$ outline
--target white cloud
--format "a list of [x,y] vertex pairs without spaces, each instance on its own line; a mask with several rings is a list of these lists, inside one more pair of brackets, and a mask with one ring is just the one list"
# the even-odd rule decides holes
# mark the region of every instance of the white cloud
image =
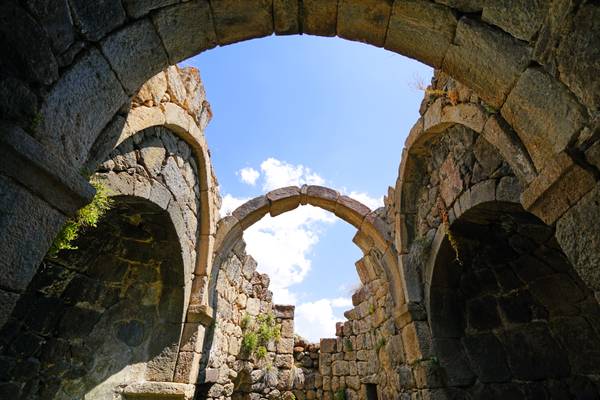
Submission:
[[328,338],[335,337],[335,328],[336,322],[341,322],[346,319],[342,315],[334,312],[334,308],[346,307],[349,309],[352,304],[350,298],[337,298],[335,299],[321,299],[314,302],[309,302],[303,303],[297,306],[295,312],[295,329],[297,333],[312,342],[317,342],[321,338]]
[[275,217],[266,216],[244,232],[244,237],[247,244],[247,252],[256,259],[260,272],[269,274],[271,281],[270,287],[274,295],[274,302],[279,303],[296,304],[297,298],[289,291],[289,287],[302,282],[311,268],[310,253],[319,240],[319,234],[326,225],[334,223],[336,219],[333,215],[321,209],[310,206],[302,206],[292,212]]
[[[376,198],[372,197],[364,192],[360,192],[352,191],[346,195],[360,202],[368,207],[372,210],[376,209],[383,206],[383,197]],[[342,192],[346,192],[343,189]]]
[[253,186],[257,183],[256,182],[260,176],[260,172],[251,167],[247,167],[240,169],[237,173],[243,183]]
[[261,169],[264,174],[263,190],[268,191],[282,187],[289,186],[300,186],[304,184],[315,185],[323,185],[326,181],[311,169],[300,164],[294,165],[271,157],[261,163]]

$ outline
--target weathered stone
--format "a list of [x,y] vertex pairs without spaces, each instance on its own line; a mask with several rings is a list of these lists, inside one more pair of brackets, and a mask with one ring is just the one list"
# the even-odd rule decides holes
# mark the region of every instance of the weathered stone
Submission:
[[287,35],[300,33],[300,21],[299,12],[301,3],[295,0],[273,0],[274,28],[275,33],[279,35]]
[[482,334],[480,335],[471,335],[467,336],[462,340],[472,367],[480,381],[485,383],[492,382],[502,382],[508,380],[510,373],[505,358],[505,351],[500,342],[493,334]]
[[339,217],[358,228],[360,227],[364,219],[371,211],[368,207],[357,201],[347,196],[341,195],[337,200],[337,204],[335,210],[335,215]]
[[71,18],[68,1],[66,0],[55,1],[41,0],[27,0],[25,3],[38,21],[44,28],[52,42],[52,48],[59,54],[66,50],[73,42],[75,37],[74,32],[73,22]]
[[446,373],[447,384],[450,386],[467,386],[473,383],[476,377],[474,373],[472,372],[466,357],[462,349],[461,342],[457,339],[436,339],[433,343],[435,352],[439,358],[440,365],[445,369]]
[[5,55],[2,62],[4,70],[13,70],[17,76],[24,73],[30,81],[47,85],[53,83],[58,77],[58,63],[52,52],[49,38],[44,31],[30,15],[15,1],[5,1],[0,6],[0,35],[2,35],[2,47]]
[[260,196],[251,200],[239,207],[233,211],[232,215],[239,220],[242,225],[244,229],[250,226],[254,223],[259,220],[268,212],[270,205],[268,199],[264,196]]
[[482,20],[497,26],[519,39],[526,41],[530,41],[540,28],[550,5],[548,0],[510,0],[501,2],[489,2],[483,7]]
[[216,46],[217,40],[214,28],[209,3],[203,0],[195,0],[186,2],[162,9],[152,16],[154,24],[168,54],[170,63],[174,64],[184,59]]
[[500,107],[503,103],[520,74],[528,65],[530,58],[530,50],[507,34],[496,31],[485,25],[467,18],[463,18],[458,22],[456,36],[445,57],[442,69],[471,88],[488,103],[495,107]]
[[500,338],[504,345],[507,352],[508,363],[514,377],[519,379],[528,380],[535,380],[549,377],[558,378],[566,376],[569,371],[568,359],[552,337],[547,327],[539,323],[524,326],[522,329],[507,331],[502,334]]
[[219,0],[211,3],[211,7],[213,14],[215,30],[219,44],[224,45],[255,38],[266,36],[272,34],[274,30],[273,25],[272,4],[272,0],[257,0],[253,1],[235,0]]
[[274,217],[283,213],[297,208],[300,204],[300,189],[295,186],[289,186],[271,191],[265,195],[270,203],[270,207],[269,211],[271,216]]
[[335,36],[336,34],[338,6],[338,0],[304,0],[302,3],[302,29],[304,33],[322,36]]
[[524,182],[530,182],[536,177],[536,171],[530,157],[516,133],[506,124],[504,120],[497,116],[492,116],[487,121],[482,132],[482,136],[499,151],[503,158],[511,167],[514,173]]
[[178,0],[124,0],[123,3],[128,15],[133,18],[138,18],[143,16],[147,14],[151,11],[160,8],[174,4],[178,2]]
[[483,8],[486,3],[486,0],[433,0],[437,3],[446,5],[464,12],[480,12]]
[[[142,20],[127,27],[111,35],[101,43],[102,50],[125,88],[129,94],[134,94],[148,78],[156,73],[168,64],[167,56],[152,23],[148,20]],[[135,58],[135,63],[130,61]]]
[[539,175],[521,194],[521,201],[524,207],[548,224],[552,224],[589,191],[593,189],[595,182],[591,173],[577,165],[573,161],[566,153],[562,152],[557,155],[548,163],[546,167]]
[[126,14],[123,8],[120,0],[105,0],[98,2],[91,3],[85,0],[72,0],[71,5],[74,14],[73,17],[80,28],[82,33],[88,40],[97,41],[106,35],[106,34],[124,23],[126,19]]
[[325,209],[329,211],[334,212],[337,204],[337,201],[340,195],[337,191],[327,188],[320,186],[310,185],[307,190],[308,204],[309,204]]
[[596,291],[600,291],[600,271],[597,267],[600,262],[600,256],[597,250],[600,246],[600,235],[598,235],[598,229],[600,218],[600,186],[596,185],[595,189],[583,197],[575,206],[565,213],[563,217],[558,220],[556,226],[556,238],[561,247],[569,258],[578,274],[589,287]]
[[[39,131],[39,140],[50,148],[57,149],[56,153],[62,155],[65,160],[76,167],[82,166],[87,157],[87,153],[101,131],[108,123],[114,114],[127,99],[122,87],[106,61],[97,50],[91,50],[77,62],[78,63],[65,73],[58,83],[52,88],[41,109],[42,120]],[[91,114],[88,110],[95,110]]]
[[418,60],[437,68],[441,66],[445,53],[453,39],[456,28],[457,19],[451,9],[439,5],[413,0],[408,1],[394,2],[384,46],[387,49]]
[[596,78],[600,73],[600,50],[597,45],[600,40],[600,26],[598,22],[600,18],[600,8],[593,4],[586,4],[581,6],[573,20],[573,30],[562,39],[557,53],[558,69],[560,73],[560,79],[575,93],[582,103],[592,110],[597,110],[600,106],[600,84]]
[[371,44],[380,47],[384,45],[389,19],[391,14],[393,1],[389,0],[339,0],[337,22],[337,35],[343,38]]
[[570,141],[576,138],[586,120],[585,111],[566,87],[546,73],[536,68],[529,68],[522,75],[508,97],[504,106],[501,111],[502,115],[518,134],[528,151],[538,170],[542,169],[549,160],[557,153],[566,149]]

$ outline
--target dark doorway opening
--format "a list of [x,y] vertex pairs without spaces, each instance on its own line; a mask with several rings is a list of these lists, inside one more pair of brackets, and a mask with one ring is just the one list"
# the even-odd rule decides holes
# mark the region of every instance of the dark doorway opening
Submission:
[[375,384],[366,384],[366,399],[369,400],[376,400],[378,399],[377,390],[377,385]]

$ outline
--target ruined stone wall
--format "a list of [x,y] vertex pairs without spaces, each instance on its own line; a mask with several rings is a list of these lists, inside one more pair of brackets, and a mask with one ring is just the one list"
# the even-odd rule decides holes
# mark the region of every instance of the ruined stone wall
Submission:
[[[253,258],[245,253],[243,241],[239,241],[229,254],[218,263],[212,295],[212,306],[215,311],[215,321],[210,332],[210,339],[205,341],[205,350],[206,358],[202,366],[201,379],[205,384],[198,390],[209,399],[291,399],[291,386],[293,379],[291,372],[293,365],[293,306],[280,306],[272,304],[272,293],[268,290],[269,277],[256,271],[257,265]],[[259,355],[258,348],[250,353],[243,343],[248,334],[258,327],[259,320],[269,315],[273,317],[279,334],[279,338],[274,338],[265,344],[266,354]]]

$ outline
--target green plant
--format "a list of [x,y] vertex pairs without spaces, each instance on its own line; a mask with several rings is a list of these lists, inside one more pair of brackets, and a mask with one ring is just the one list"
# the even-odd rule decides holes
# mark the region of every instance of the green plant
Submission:
[[372,302],[369,306],[369,314],[371,315],[375,313],[375,307],[373,303]]
[[254,332],[246,332],[243,337],[242,342],[242,350],[246,353],[252,355],[257,348],[258,344],[258,335]]
[[267,355],[267,349],[266,347],[261,345],[256,349],[256,355],[257,359],[264,359]]
[[246,330],[249,326],[252,321],[252,320],[249,314],[245,313],[240,322],[240,326],[242,330]]
[[346,400],[346,394],[345,389],[338,389],[334,394],[334,400]]
[[56,257],[61,250],[73,250],[78,248],[71,243],[79,236],[81,231],[87,228],[96,227],[98,222],[112,206],[112,201],[109,197],[109,191],[104,185],[98,182],[92,181],[91,184],[96,190],[96,194],[90,203],[77,211],[76,216],[67,220],[65,224],[55,239],[48,253],[48,257]]
[[242,349],[249,355],[254,355],[259,359],[265,358],[267,354],[267,348],[270,343],[279,341],[281,336],[281,326],[276,321],[272,313],[258,315],[255,322],[247,313],[242,319],[240,324],[244,333],[242,343]]

